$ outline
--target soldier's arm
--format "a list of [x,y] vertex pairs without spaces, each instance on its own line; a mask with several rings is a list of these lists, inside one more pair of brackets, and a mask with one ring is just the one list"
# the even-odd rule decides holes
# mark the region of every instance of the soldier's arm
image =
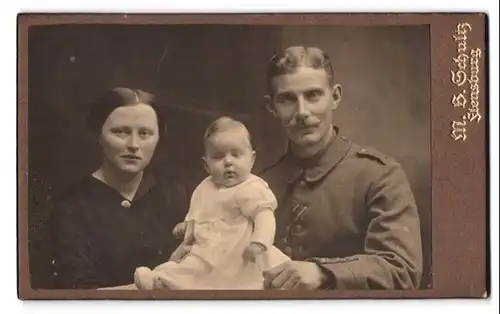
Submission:
[[422,274],[422,253],[420,223],[417,209],[412,192],[406,177],[399,164],[393,163],[385,166],[381,174],[371,182],[367,195],[368,214],[369,220],[365,240],[365,248],[363,253],[343,258],[320,258],[314,259],[330,278],[325,287],[336,289],[418,289]]

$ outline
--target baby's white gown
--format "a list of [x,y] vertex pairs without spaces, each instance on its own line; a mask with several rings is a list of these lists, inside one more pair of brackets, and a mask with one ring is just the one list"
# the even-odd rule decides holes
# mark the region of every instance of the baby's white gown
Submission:
[[[194,221],[194,231],[195,243],[190,252],[184,259],[177,263],[171,261],[158,266],[153,270],[159,279],[168,287],[172,289],[263,289],[263,281],[262,272],[289,260],[287,256],[272,245],[274,238],[274,229],[269,231],[263,238],[257,240],[253,236],[253,222],[252,217],[260,210],[275,210],[277,206],[276,198],[264,180],[257,176],[251,174],[248,179],[234,187],[226,188],[218,188],[209,177],[203,180],[194,191],[186,221]],[[248,263],[243,260],[242,255],[245,248],[252,241],[264,242],[267,247],[267,251],[259,256],[256,263]]]

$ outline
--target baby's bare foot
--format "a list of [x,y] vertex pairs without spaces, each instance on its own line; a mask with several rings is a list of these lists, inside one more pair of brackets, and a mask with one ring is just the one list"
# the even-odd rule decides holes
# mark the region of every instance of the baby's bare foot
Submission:
[[154,272],[153,274],[152,270],[146,267],[141,267],[137,268],[134,274],[134,280],[137,287],[141,290],[153,290],[155,287]]

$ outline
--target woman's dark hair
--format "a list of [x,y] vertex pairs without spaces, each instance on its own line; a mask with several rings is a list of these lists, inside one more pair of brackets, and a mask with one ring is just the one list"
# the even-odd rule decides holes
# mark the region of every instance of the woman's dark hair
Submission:
[[294,46],[286,49],[280,53],[274,55],[269,61],[267,71],[267,87],[269,96],[273,98],[273,89],[272,80],[276,77],[282,75],[295,73],[299,67],[307,67],[315,69],[323,69],[327,74],[330,84],[333,84],[333,70],[331,62],[327,54],[322,50],[315,47]]
[[131,106],[139,104],[145,104],[151,106],[157,115],[159,132],[160,136],[165,132],[165,126],[164,115],[160,107],[156,104],[154,95],[139,89],[133,89],[121,87],[117,87],[110,90],[103,91],[97,95],[92,102],[86,119],[86,125],[88,129],[92,134],[98,135],[102,132],[102,127],[110,114],[117,108],[125,106]]

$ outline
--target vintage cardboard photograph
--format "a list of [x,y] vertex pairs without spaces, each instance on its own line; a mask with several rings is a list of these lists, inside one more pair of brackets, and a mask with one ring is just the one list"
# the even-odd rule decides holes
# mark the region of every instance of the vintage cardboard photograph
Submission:
[[23,299],[282,299],[488,297],[486,146],[487,101],[487,15],[476,14],[234,14],[218,15],[88,14],[23,14],[18,17],[19,79],[19,297]]

